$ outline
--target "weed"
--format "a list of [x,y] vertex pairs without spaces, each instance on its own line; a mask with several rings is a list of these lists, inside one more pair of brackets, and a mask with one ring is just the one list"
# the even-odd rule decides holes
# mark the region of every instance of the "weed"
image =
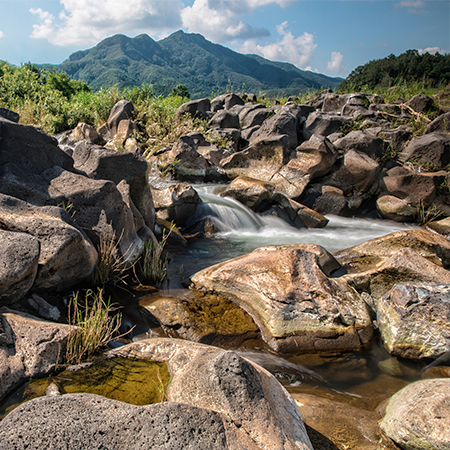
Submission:
[[440,209],[433,203],[430,207],[426,207],[422,199],[412,205],[417,208],[416,222],[421,225],[425,225],[430,222],[437,220],[444,215],[444,212]]
[[365,118],[359,117],[349,122],[344,122],[339,129],[338,132],[344,134],[342,135],[346,135],[352,131],[356,131],[364,128],[363,122],[364,123]]
[[146,243],[143,253],[139,262],[138,261],[139,274],[142,282],[153,284],[157,286],[161,285],[168,275],[167,265],[168,267],[168,256],[163,254],[164,248],[171,233],[175,228],[175,227],[172,223],[172,226],[167,234],[164,232],[161,241],[150,241]]
[[105,233],[100,235],[100,240],[98,248],[99,259],[94,271],[93,282],[94,286],[103,286],[108,283],[115,284],[123,283],[126,284],[124,279],[125,273],[128,268],[123,256],[118,258],[118,247],[120,239],[116,242],[115,233]]
[[84,301],[79,299],[79,292],[72,294],[68,308],[68,321],[70,325],[74,325],[78,327],[77,331],[70,335],[66,347],[65,361],[69,364],[78,364],[85,360],[90,358],[97,352],[103,348],[117,333],[121,324],[121,313],[110,316],[118,310],[110,303],[110,299],[104,300],[102,288],[96,292],[89,290],[84,294]]
[[222,136],[218,134],[217,134],[208,133],[204,136],[206,141],[220,148],[225,148],[229,147],[232,143],[232,141],[225,136],[223,134]]

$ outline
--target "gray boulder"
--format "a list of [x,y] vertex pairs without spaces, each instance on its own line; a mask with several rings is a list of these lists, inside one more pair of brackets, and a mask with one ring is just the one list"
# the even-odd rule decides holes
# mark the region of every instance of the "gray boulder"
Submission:
[[0,247],[2,250],[0,268],[0,305],[11,305],[25,296],[32,286],[37,275],[40,247],[38,239],[25,233],[4,231],[0,229]]
[[253,105],[247,105],[239,111],[239,117],[241,128],[244,129],[250,128],[258,125],[260,126],[268,116],[270,111],[264,105],[260,104]]
[[310,113],[304,125],[303,132],[303,138],[307,140],[314,134],[325,136],[331,135],[339,130],[343,124],[351,122],[351,118],[342,116],[340,115],[327,113],[319,111]]
[[426,129],[425,130],[425,134],[427,134],[435,132],[446,133],[450,133],[450,111],[439,116],[427,125]]
[[3,118],[16,123],[19,123],[20,117],[21,116],[17,113],[13,111],[3,107],[0,107],[0,116],[3,117]]
[[386,348],[390,354],[397,356],[416,359],[423,358],[437,358],[450,350],[450,324],[447,319],[450,315],[450,285],[446,284],[426,283],[415,282],[417,283],[398,283],[377,302],[377,322]]
[[132,103],[126,100],[119,100],[113,107],[110,112],[107,122],[107,126],[112,135],[115,136],[118,130],[119,125],[122,120],[132,119],[134,114],[134,107]]
[[238,129],[240,128],[239,117],[235,112],[227,110],[218,110],[214,115],[208,123],[208,128],[231,128]]
[[[24,313],[2,308],[0,312],[0,400],[4,397],[13,387],[29,378],[43,376],[55,369],[56,365],[61,363],[63,358],[65,345],[70,334],[74,332],[76,327],[68,325],[44,321]],[[0,437],[1,446],[6,441]]]
[[177,109],[176,113],[178,117],[180,117],[185,114],[189,115],[193,118],[199,117],[200,118],[207,118],[209,113],[211,109],[211,101],[207,98],[202,99],[193,100],[183,104]]
[[428,111],[434,104],[434,99],[424,94],[418,94],[414,96],[407,102],[406,101],[406,105],[412,108],[412,110],[419,113],[423,113]]
[[[97,261],[97,252],[83,231],[73,222],[68,213],[61,208],[49,206],[45,207],[38,207],[15,198],[0,194],[0,216],[4,218],[2,225],[7,230],[31,235],[38,240],[39,255],[37,273],[33,283],[36,290],[55,290],[60,291],[69,289],[78,283],[91,278]],[[35,271],[32,267],[34,263],[29,258],[35,259],[35,244],[29,250],[31,254],[23,256],[30,266],[29,270]],[[34,277],[31,271],[27,276],[29,280]]]
[[210,106],[211,111],[216,112],[222,109],[229,110],[237,105],[244,105],[245,103],[241,98],[241,97],[233,93],[229,93],[227,94],[223,94],[216,97],[211,101],[211,108]]
[[423,167],[434,170],[439,170],[450,164],[450,136],[447,134],[434,132],[425,135],[413,138],[404,150],[400,154],[399,159],[403,162],[410,162]]
[[405,450],[448,450],[450,439],[450,409],[448,405],[450,401],[450,379],[431,379],[418,381],[407,386],[391,397],[386,408],[386,413],[380,424],[381,429],[398,445]]
[[344,154],[351,150],[357,151],[365,154],[374,159],[381,159],[387,146],[383,140],[374,136],[368,132],[361,130],[355,130],[357,131],[352,131],[343,137],[335,141],[334,144],[339,151]]

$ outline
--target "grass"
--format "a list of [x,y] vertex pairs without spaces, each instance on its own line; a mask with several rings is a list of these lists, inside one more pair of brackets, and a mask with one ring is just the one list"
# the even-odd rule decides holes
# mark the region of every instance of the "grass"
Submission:
[[121,313],[116,313],[116,308],[110,303],[110,299],[105,300],[102,288],[96,291],[89,290],[85,293],[83,301],[80,298],[79,292],[72,294],[68,308],[68,324],[77,326],[78,330],[69,337],[66,348],[65,360],[67,364],[79,364],[84,360],[89,359],[96,353],[106,346],[109,341],[113,340],[119,329],[121,324]]
[[420,199],[415,206],[417,208],[417,212],[416,219],[417,223],[421,225],[425,225],[430,222],[436,221],[444,215],[444,212],[440,209],[434,204],[428,207],[426,207],[422,199]]

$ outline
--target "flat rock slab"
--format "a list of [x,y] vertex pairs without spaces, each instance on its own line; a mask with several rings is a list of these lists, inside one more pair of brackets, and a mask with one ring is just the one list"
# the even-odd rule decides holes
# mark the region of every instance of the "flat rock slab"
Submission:
[[448,450],[450,446],[450,379],[432,379],[418,381],[407,386],[392,396],[386,408],[386,413],[380,424],[381,429],[404,450]]
[[235,302],[249,313],[260,328],[264,338],[272,348],[279,351],[318,350],[338,350],[359,348],[369,341],[373,333],[371,321],[367,307],[355,290],[340,280],[327,277],[330,273],[340,267],[334,258],[322,247],[314,245],[287,245],[262,247],[249,254],[215,265],[199,272],[192,277],[193,288],[213,292],[226,297]]
[[413,358],[436,358],[450,350],[450,284],[424,283],[398,283],[379,300],[377,307],[377,321],[385,346],[390,353],[397,356]]

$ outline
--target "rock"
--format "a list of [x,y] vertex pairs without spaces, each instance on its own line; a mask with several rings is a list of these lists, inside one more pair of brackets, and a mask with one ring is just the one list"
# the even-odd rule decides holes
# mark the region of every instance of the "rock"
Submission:
[[130,186],[130,197],[136,207],[142,215],[147,226],[152,230],[155,222],[155,215],[153,201],[151,191],[148,183],[147,176],[148,165],[141,157],[129,152],[118,152],[101,147],[85,142],[80,142],[73,150],[74,167],[86,174],[90,178],[98,180],[108,180],[112,181],[117,185],[124,179]]
[[239,113],[239,117],[241,128],[244,129],[250,128],[256,126],[260,126],[268,116],[270,111],[265,106],[261,104],[255,105],[246,105],[246,107],[241,109]]
[[347,201],[342,190],[336,187],[322,184],[318,184],[307,190],[302,198],[302,202],[320,214],[344,215],[347,210]]
[[[249,445],[250,450],[256,449],[248,440],[240,436],[235,426],[228,422],[221,414],[185,404],[165,403],[137,406],[113,400],[94,394],[67,394],[62,396],[45,396],[30,401],[18,407],[0,423],[0,437],[6,448],[51,449],[59,449],[86,450],[96,448],[107,448],[191,450],[201,448],[207,449],[228,450],[240,448],[235,444]],[[14,420],[20,421],[14,425]],[[244,442],[238,442],[240,437]]]
[[372,327],[368,311],[364,303],[354,290],[339,280],[328,278],[329,273],[339,267],[329,253],[320,246],[312,245],[263,246],[249,254],[216,265],[199,272],[192,277],[193,287],[222,295],[237,303],[251,315],[261,330],[264,339],[275,351],[306,351],[356,349],[368,342],[372,335]]
[[70,133],[70,139],[77,141],[81,141],[85,140],[92,143],[102,145],[104,142],[95,128],[88,124],[84,123],[78,123],[75,129]]
[[176,114],[178,118],[185,114],[189,114],[193,118],[199,117],[203,119],[208,117],[208,113],[211,108],[211,104],[208,98],[193,100],[183,104],[177,109]]
[[448,175],[446,171],[434,172],[419,172],[401,171],[395,168],[388,171],[385,177],[382,178],[380,185],[381,189],[386,193],[404,200],[407,204],[416,207],[420,205],[426,207],[430,206],[436,196],[438,187],[444,182]]
[[[404,126],[400,126],[393,129],[385,129],[383,128],[376,132],[376,135],[384,141],[386,141],[392,148],[396,152],[400,152],[412,136],[412,132]],[[373,131],[369,128],[367,131],[369,133]]]
[[409,222],[413,221],[416,216],[418,212],[418,208],[397,197],[389,195],[383,195],[377,199],[376,204],[378,210],[381,214],[383,218],[394,221],[399,222]]
[[400,154],[399,159],[403,162],[410,162],[417,165],[422,166],[429,170],[439,170],[450,164],[450,136],[443,133],[434,132],[425,135],[413,138],[404,150]]
[[273,138],[258,141],[246,149],[235,153],[223,159],[221,162],[222,167],[230,178],[234,178],[238,176],[245,176],[263,181],[270,181],[273,177],[281,168],[287,160],[287,150],[285,141],[274,137]]
[[[222,159],[226,155],[234,153],[238,151],[241,143],[241,134],[240,130],[231,128],[216,128],[208,130],[206,134],[207,138],[218,145],[214,145],[219,151],[220,159]],[[199,147],[198,151],[199,151],[204,155],[206,154]],[[205,145],[210,143],[204,139]],[[213,145],[211,144],[211,148]],[[220,160],[219,161],[220,166]]]
[[218,110],[214,115],[208,123],[208,128],[225,128],[238,129],[240,128],[239,117],[235,112],[226,110]]
[[190,185],[176,184],[160,190],[152,189],[152,193],[155,205],[157,218],[171,222],[173,221],[177,226],[182,227],[186,224],[187,220],[194,215],[198,205],[202,202],[198,194]]
[[427,228],[443,236],[448,239],[450,236],[450,217],[446,217],[446,218],[439,220],[433,221],[426,224]]
[[436,132],[445,133],[450,133],[450,111],[439,116],[431,122],[429,123],[425,129],[425,134],[428,134]]
[[414,96],[410,99],[410,100],[406,102],[406,105],[412,108],[415,112],[419,113],[423,113],[427,111],[433,106],[434,102],[433,98],[430,97],[424,94],[418,94]]
[[111,181],[93,179],[57,168],[53,168],[45,172],[42,176],[49,184],[49,193],[54,200],[60,204],[64,203],[71,206],[74,212],[72,218],[79,227],[84,230],[95,246],[99,246],[101,238],[113,238],[119,251],[118,257],[125,263],[133,263],[141,253],[143,248],[143,242],[137,235],[134,223],[133,213],[125,203],[116,185]]
[[250,448],[242,444],[235,449],[247,448],[266,450],[277,450],[312,449],[297,406],[292,398],[273,376],[259,366],[238,356],[236,353],[177,339],[151,339],[129,345],[113,351],[112,355],[136,358],[150,358],[167,362],[172,378],[167,394],[169,402],[179,402],[218,412],[229,421],[237,426],[240,433],[253,444]]
[[0,229],[0,247],[2,250],[1,254],[0,273],[0,306],[12,305],[23,298],[33,285],[38,269],[40,246],[39,242],[36,238],[25,233],[4,231]]
[[187,294],[180,298],[167,295],[162,295],[152,303],[144,306],[158,321],[171,336],[211,345],[219,345],[227,347],[238,346],[248,339],[256,339],[259,335],[259,330],[249,315],[235,304],[222,297],[211,295],[203,295],[196,291],[193,295]]
[[378,186],[376,182],[381,169],[377,162],[365,154],[354,150],[349,150],[340,161],[340,164],[332,174],[324,180],[325,184],[336,187],[342,190],[346,196],[356,195],[360,195],[373,190]]
[[273,140],[277,137],[285,136],[286,144],[289,149],[295,149],[299,143],[299,122],[297,117],[290,111],[285,109],[279,111],[275,114],[267,118],[262,124],[260,128],[251,135],[250,141],[250,145],[254,145],[260,141]]
[[318,111],[310,113],[304,126],[303,135],[304,139],[307,140],[314,134],[325,136],[331,135],[339,130],[343,124],[350,122],[350,118],[323,112]]
[[[18,383],[30,378],[48,374],[62,361],[65,345],[70,334],[75,331],[76,327],[41,320],[27,314],[3,308],[0,311],[0,380],[0,400]],[[1,437],[0,442],[5,442]]]
[[334,93],[330,93],[325,95],[323,102],[322,111],[327,113],[331,112],[336,113],[340,113],[342,109],[347,102],[348,98],[348,95],[339,95]]
[[432,380],[423,380],[410,384],[398,392],[390,399],[386,409],[386,413],[380,424],[381,429],[395,442],[406,450],[447,450],[450,440],[450,409],[448,405],[450,401],[450,379],[434,379]]
[[134,107],[132,103],[126,100],[119,100],[113,107],[110,112],[109,117],[107,121],[107,126],[113,137],[117,134],[120,122],[123,120],[132,119],[134,114]]
[[17,113],[13,111],[3,107],[0,107],[0,116],[12,122],[19,123],[20,117],[21,116]]
[[33,314],[43,319],[52,321],[56,322],[61,319],[61,313],[57,307],[50,304],[41,297],[36,294],[32,294],[27,300],[29,306],[33,312]]
[[222,109],[229,110],[236,105],[245,105],[244,101],[237,95],[233,93],[229,93],[227,94],[223,94],[215,98],[211,101],[211,105],[210,109],[214,112],[218,111]]
[[373,159],[381,159],[387,146],[383,140],[372,135],[368,132],[361,130],[352,131],[343,137],[335,141],[334,144],[338,151],[344,154],[351,150],[366,154]]
[[[10,231],[29,234],[38,240],[39,255],[36,279],[31,272],[27,275],[34,279],[34,288],[38,290],[54,290],[61,291],[66,290],[79,283],[91,278],[97,261],[97,252],[83,231],[73,222],[68,213],[61,208],[55,207],[38,207],[9,196],[0,194],[0,215],[3,219],[3,227]],[[27,259],[33,264],[29,258],[35,258],[36,244],[31,248],[27,249],[30,253]]]
[[377,302],[377,323],[381,333],[384,344],[390,354],[397,356],[416,359],[423,358],[436,358],[450,350],[450,285],[446,284],[426,283],[415,282],[417,283],[398,283]]
[[336,252],[334,255],[341,265],[347,268],[350,273],[357,273],[376,266],[384,262],[400,249],[409,248],[428,260],[429,262],[447,269],[450,267],[450,241],[429,231],[422,229],[411,229],[413,230],[399,231],[378,238],[372,239],[353,247]]
[[117,128],[117,132],[114,137],[114,144],[115,148],[119,150],[123,150],[126,144],[126,141],[139,133],[139,129],[136,123],[129,119],[125,119],[120,121]]
[[68,170],[73,170],[73,162],[72,158],[59,148],[56,139],[47,135],[41,130],[32,126],[23,125],[4,120],[0,116],[0,134],[1,138],[0,145],[0,167],[8,163],[13,164],[22,171],[28,173],[38,175],[53,166],[58,166]]

